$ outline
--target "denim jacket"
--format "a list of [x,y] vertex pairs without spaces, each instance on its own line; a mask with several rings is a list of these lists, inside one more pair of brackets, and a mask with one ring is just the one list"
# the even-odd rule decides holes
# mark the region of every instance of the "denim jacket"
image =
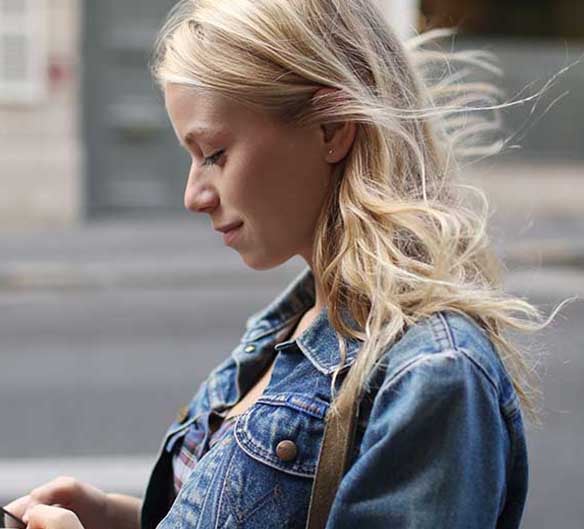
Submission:
[[[448,311],[435,314],[407,329],[399,340],[386,351],[370,379],[370,389],[361,403],[353,452],[331,509],[326,529],[513,529],[519,526],[527,494],[528,466],[526,443],[519,402],[506,369],[479,325],[464,315]],[[146,490],[141,515],[142,529],[231,529],[304,529],[324,426],[324,419],[330,402],[332,374],[341,361],[337,338],[324,309],[297,339],[279,342],[314,303],[314,278],[309,267],[303,270],[274,301],[248,319],[241,340],[227,358],[215,368],[197,390],[184,415],[169,426]],[[232,430],[200,459],[174,499],[173,494],[171,449],[195,420],[213,410],[223,415],[254,385],[274,358],[275,363],[270,382],[258,400],[237,418]],[[361,342],[348,340],[344,374],[354,361]]]

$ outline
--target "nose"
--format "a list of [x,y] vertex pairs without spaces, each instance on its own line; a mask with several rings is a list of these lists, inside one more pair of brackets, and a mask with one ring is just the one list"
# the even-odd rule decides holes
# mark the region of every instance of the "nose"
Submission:
[[184,207],[191,212],[206,212],[215,209],[218,204],[218,194],[207,184],[202,182],[198,182],[193,179],[193,173],[191,169],[186,186],[184,196]]

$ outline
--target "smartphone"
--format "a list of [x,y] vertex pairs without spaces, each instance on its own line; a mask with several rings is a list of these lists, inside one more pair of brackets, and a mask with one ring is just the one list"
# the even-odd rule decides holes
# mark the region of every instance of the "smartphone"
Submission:
[[[0,507],[1,510],[4,515],[8,517],[12,520],[18,523],[17,529],[26,529],[27,525],[19,518],[9,512],[2,507]],[[6,520],[4,520],[3,523],[6,523]]]

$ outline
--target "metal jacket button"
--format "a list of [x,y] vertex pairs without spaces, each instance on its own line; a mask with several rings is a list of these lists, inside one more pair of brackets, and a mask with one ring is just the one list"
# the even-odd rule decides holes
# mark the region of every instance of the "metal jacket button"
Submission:
[[255,345],[249,345],[245,347],[244,351],[248,353],[254,352],[256,348]]
[[284,461],[290,461],[294,459],[297,455],[297,446],[293,441],[289,440],[284,440],[279,442],[276,448],[276,453],[279,458]]

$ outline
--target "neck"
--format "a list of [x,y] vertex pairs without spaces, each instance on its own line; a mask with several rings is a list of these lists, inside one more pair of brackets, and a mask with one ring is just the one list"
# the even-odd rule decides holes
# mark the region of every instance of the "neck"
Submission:
[[322,309],[327,305],[326,301],[325,296],[322,290],[322,286],[319,277],[315,274],[313,265],[311,257],[312,251],[310,248],[310,252],[306,251],[301,253],[302,256],[311,270],[314,280],[315,294],[315,298],[313,306],[307,311],[315,315],[319,314]]
[[308,312],[309,312],[315,316],[320,313],[321,310],[327,305],[324,294],[322,290],[322,286],[319,280],[313,272],[313,274],[315,285],[315,299],[313,307],[310,308]]

